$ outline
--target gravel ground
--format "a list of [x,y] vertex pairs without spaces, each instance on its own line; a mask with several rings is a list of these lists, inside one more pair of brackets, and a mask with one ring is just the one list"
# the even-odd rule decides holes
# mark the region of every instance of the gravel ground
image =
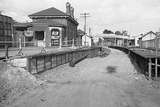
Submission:
[[54,69],[41,74],[36,76],[46,82],[42,86],[37,88],[30,92],[22,96],[13,104],[9,105],[9,107],[160,107],[160,90],[157,84],[151,81],[146,80],[144,76],[136,72],[135,68],[131,63],[127,55],[117,50],[111,49],[111,52],[109,56],[102,58],[99,57],[90,59],[86,59],[79,63],[73,68],[68,66],[68,64],[64,65],[65,66],[60,66]]

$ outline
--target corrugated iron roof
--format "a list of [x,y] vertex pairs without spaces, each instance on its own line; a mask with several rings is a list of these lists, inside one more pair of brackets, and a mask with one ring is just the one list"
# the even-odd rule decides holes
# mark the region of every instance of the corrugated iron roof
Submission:
[[144,37],[148,35],[149,34],[153,34],[157,36],[157,34],[152,31],[149,32],[141,36],[139,39]]
[[121,35],[109,34],[100,34],[99,37],[108,38],[115,38],[128,39],[133,39],[135,38],[131,37]]

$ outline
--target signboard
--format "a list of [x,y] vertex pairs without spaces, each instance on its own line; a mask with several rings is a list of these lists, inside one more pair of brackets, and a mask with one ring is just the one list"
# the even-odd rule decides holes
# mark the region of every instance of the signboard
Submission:
[[62,28],[60,27],[49,27],[49,29],[51,33],[51,46],[59,46],[60,44],[60,39],[62,36]]
[[54,39],[59,39],[60,35],[60,30],[58,29],[52,29],[51,32],[51,38]]
[[51,45],[54,46],[59,46],[59,39],[51,39]]
[[33,31],[30,31],[28,30],[24,32],[25,36],[28,37],[32,37],[33,35]]

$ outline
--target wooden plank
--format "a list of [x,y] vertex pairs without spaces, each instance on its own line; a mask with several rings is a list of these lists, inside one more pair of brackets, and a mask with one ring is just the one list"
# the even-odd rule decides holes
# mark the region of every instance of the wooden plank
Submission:
[[152,61],[151,63],[151,58],[149,58],[148,68],[149,67],[148,69],[149,73],[149,78],[151,81],[152,71],[152,67],[151,69],[152,64],[151,66]]
[[27,68],[28,72],[31,72],[31,62],[30,58],[27,58]]
[[58,66],[62,64],[62,62],[61,64],[62,60],[61,55],[57,55],[57,61],[56,59],[57,65]]
[[45,66],[44,57],[38,57],[37,60],[37,72],[41,72],[45,70],[44,64]]
[[32,58],[31,60],[30,58],[30,73],[32,74],[37,73],[37,69],[36,62],[37,64],[36,58]]
[[157,67],[157,58],[155,58],[155,77],[157,81],[157,74],[158,76]]
[[52,68],[56,67],[56,55],[53,55],[52,58]]
[[52,62],[51,56],[46,56],[45,59],[45,70],[47,70],[51,69],[52,65],[51,61]]
[[[160,66],[157,62],[157,68],[158,67],[160,67]],[[152,63],[151,65],[156,65],[156,64]]]
[[65,59],[65,63],[68,63],[68,55],[70,54],[66,53]]

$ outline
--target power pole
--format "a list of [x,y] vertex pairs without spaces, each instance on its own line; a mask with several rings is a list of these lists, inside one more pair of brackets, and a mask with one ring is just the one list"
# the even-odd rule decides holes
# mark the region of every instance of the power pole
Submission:
[[79,14],[83,17],[84,17],[84,26],[85,38],[85,43],[84,43],[86,47],[86,25],[87,27],[86,22],[87,17],[89,17],[89,13],[85,13],[87,12]]

